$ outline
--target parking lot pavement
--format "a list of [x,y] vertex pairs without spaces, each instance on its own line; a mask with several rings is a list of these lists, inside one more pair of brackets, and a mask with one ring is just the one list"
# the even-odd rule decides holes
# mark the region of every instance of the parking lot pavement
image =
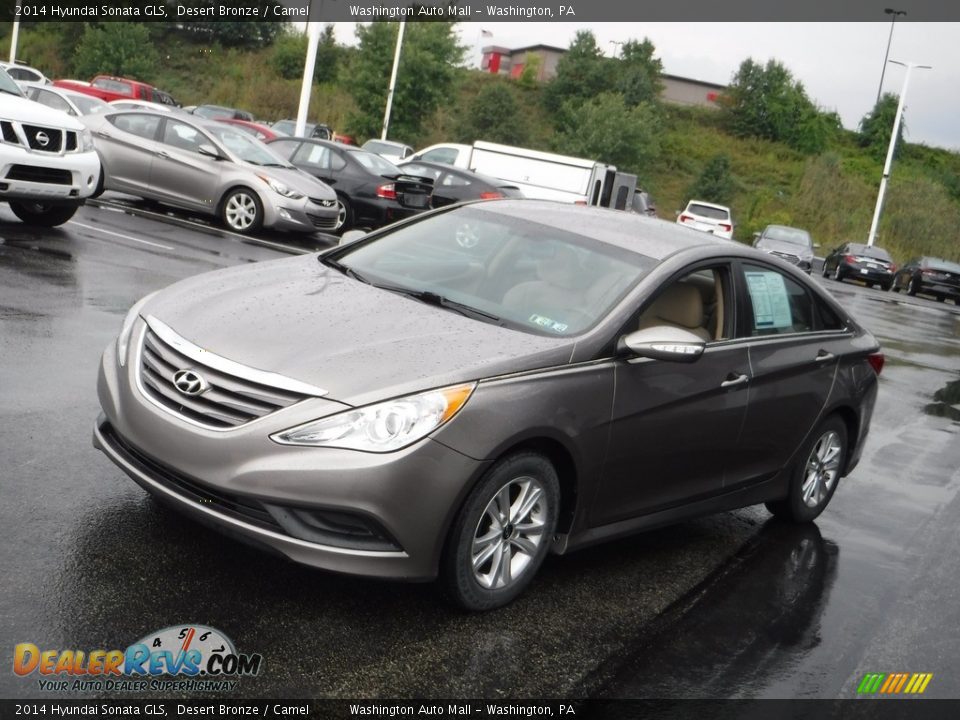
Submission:
[[[131,304],[145,293],[205,270],[284,256],[280,250],[224,234],[160,222],[105,208],[85,208],[61,230],[37,232],[18,224],[0,205],[0,460],[3,470],[0,522],[7,542],[0,545],[0,636],[49,648],[122,648],[155,630],[188,622],[222,629],[242,652],[263,653],[265,666],[258,677],[244,679],[235,696],[406,697],[650,696],[666,686],[681,695],[849,696],[862,672],[919,671],[936,673],[928,693],[959,692],[948,673],[958,659],[956,604],[938,604],[937,597],[956,597],[960,411],[933,396],[957,399],[960,316],[928,300],[890,302],[856,286],[823,281],[881,340],[889,354],[867,452],[816,527],[800,528],[771,523],[762,507],[715,516],[548,560],[530,591],[506,609],[469,616],[450,609],[433,585],[410,585],[348,578],[300,567],[238,544],[158,506],[90,445],[97,362]],[[36,680],[23,679],[0,671],[0,697],[37,697]],[[697,689],[697,673],[736,678]]]

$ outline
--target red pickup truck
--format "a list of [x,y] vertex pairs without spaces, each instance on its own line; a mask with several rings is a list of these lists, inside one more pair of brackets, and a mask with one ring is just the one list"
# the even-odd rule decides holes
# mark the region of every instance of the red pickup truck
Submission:
[[107,102],[118,99],[137,99],[160,103],[173,106],[179,106],[171,95],[145,83],[134,80],[103,75],[98,75],[89,83],[70,80],[55,80],[52,85],[97,97]]

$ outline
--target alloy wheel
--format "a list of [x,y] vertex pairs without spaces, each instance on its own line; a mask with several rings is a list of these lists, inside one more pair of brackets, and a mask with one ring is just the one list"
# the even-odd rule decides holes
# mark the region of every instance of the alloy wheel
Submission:
[[842,442],[838,433],[833,430],[827,430],[814,445],[806,464],[804,479],[801,488],[801,496],[805,505],[812,508],[816,507],[827,497],[840,472],[840,463],[842,456]]
[[249,194],[240,192],[231,196],[227,202],[225,213],[228,224],[234,229],[242,231],[246,230],[252,226],[257,218],[257,209],[256,202]]
[[544,488],[541,482],[529,475],[511,480],[500,489],[489,502],[483,512],[475,530],[470,553],[474,578],[483,588],[491,589],[505,588],[517,581],[527,569],[544,539],[547,516]]

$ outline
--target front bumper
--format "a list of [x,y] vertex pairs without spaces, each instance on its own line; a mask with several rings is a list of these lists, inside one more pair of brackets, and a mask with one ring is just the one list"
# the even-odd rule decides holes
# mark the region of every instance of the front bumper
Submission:
[[300,232],[329,232],[335,229],[337,223],[338,211],[336,204],[331,207],[322,206],[308,198],[297,200],[288,199],[278,194],[270,192],[269,200],[264,202],[264,226],[272,229]]
[[[280,553],[297,562],[337,572],[396,579],[427,580],[436,577],[450,518],[484,465],[428,438],[395,453],[377,454],[334,449],[280,445],[269,439],[269,434],[346,407],[321,398],[308,399],[247,424],[224,431],[199,428],[153,403],[143,394],[137,382],[138,344],[143,334],[135,331],[128,363],[122,368],[116,361],[116,346],[112,343],[103,354],[97,388],[103,412],[94,429],[93,444],[145,490],[185,514],[227,534]],[[354,536],[327,535],[328,541],[293,517],[314,515],[358,521],[380,530],[387,543],[357,542]]]
[[98,183],[101,166],[96,151],[72,152],[61,154],[31,152],[21,147],[4,142],[0,159],[0,200],[21,200],[47,202],[78,203],[93,194]]

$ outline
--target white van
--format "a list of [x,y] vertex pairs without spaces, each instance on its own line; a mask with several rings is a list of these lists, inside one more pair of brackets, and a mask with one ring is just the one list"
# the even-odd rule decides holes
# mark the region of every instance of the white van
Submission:
[[590,160],[481,141],[477,141],[473,145],[457,144],[439,144],[428,147],[414,154],[411,159],[444,163],[467,169],[515,184],[527,198],[552,200],[609,207],[617,196],[616,187],[619,175],[614,166]]

